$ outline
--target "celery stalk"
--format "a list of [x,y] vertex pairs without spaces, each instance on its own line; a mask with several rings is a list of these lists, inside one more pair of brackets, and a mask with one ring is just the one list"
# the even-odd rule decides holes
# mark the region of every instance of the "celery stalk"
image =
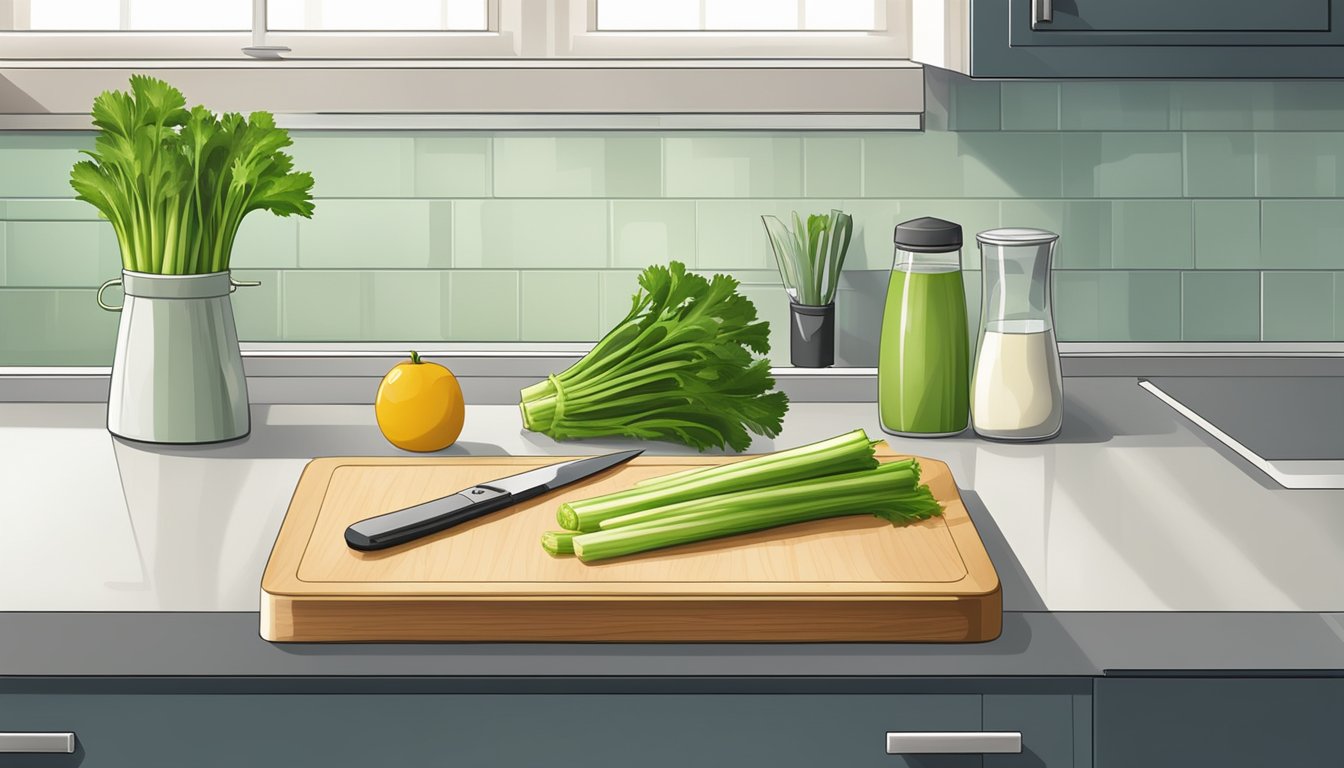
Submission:
[[666,483],[683,479],[688,476],[716,468],[718,466],[726,466],[724,465],[708,465],[704,466],[693,467],[670,474],[647,478],[638,481],[633,484],[637,488],[647,488],[662,485]]
[[553,555],[570,555],[574,553],[572,541],[577,532],[571,531],[549,531],[542,534],[541,541],[543,549]]
[[643,510],[603,520],[599,525],[600,530],[605,530],[677,517],[687,513],[726,511],[751,507],[769,509],[776,505],[816,499],[837,494],[843,495],[880,489],[887,493],[895,494],[913,492],[919,481],[919,466],[912,458],[883,464],[876,468],[782,485],[699,498]]
[[813,487],[790,501],[763,506],[749,499],[727,508],[710,503],[705,509],[684,511],[678,515],[575,535],[573,539],[574,551],[581,560],[587,562],[633,554],[655,549],[755,531],[801,522],[848,515],[872,514],[896,524],[921,520],[941,513],[941,508],[926,485],[912,489],[899,485],[906,482],[901,471],[883,472],[872,470],[849,475],[843,483],[833,483],[829,493],[820,496]]
[[760,488],[876,467],[872,443],[862,429],[813,444],[687,474],[683,472],[661,481],[598,497],[561,503],[556,519],[563,528],[587,532],[597,531],[603,520],[687,500]]

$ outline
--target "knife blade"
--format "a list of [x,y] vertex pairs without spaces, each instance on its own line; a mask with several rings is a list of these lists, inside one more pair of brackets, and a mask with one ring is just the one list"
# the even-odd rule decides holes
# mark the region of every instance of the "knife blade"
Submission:
[[349,526],[345,532],[345,541],[350,548],[361,551],[372,551],[403,544],[493,512],[512,506],[578,481],[630,460],[641,454],[643,450],[631,450],[561,462],[473,486],[437,499],[362,520]]

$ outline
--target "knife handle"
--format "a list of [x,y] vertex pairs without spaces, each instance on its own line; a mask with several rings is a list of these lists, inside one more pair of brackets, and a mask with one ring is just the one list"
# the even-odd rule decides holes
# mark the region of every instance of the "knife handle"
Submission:
[[482,485],[417,505],[363,520],[348,527],[345,532],[345,541],[350,548],[362,551],[378,550],[398,545],[448,528],[509,506],[520,500],[506,491]]

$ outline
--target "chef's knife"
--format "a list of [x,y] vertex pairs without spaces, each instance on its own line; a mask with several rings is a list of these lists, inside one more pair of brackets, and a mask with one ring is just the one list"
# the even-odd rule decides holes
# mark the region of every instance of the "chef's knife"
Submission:
[[578,481],[634,458],[643,450],[631,450],[558,463],[477,485],[447,496],[357,522],[346,529],[345,540],[349,547],[363,551],[376,550],[399,545],[536,497],[542,494]]

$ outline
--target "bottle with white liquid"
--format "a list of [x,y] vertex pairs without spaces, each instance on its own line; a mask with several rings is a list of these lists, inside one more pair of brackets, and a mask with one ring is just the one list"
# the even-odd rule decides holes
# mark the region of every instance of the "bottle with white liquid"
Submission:
[[1063,405],[1060,361],[1053,327],[1050,282],[1051,261],[1058,235],[1040,229],[1006,228],[985,231],[976,235],[982,258],[981,324],[971,386],[971,421],[976,433],[986,438],[1017,441],[1050,439],[1058,434],[1062,425]]

